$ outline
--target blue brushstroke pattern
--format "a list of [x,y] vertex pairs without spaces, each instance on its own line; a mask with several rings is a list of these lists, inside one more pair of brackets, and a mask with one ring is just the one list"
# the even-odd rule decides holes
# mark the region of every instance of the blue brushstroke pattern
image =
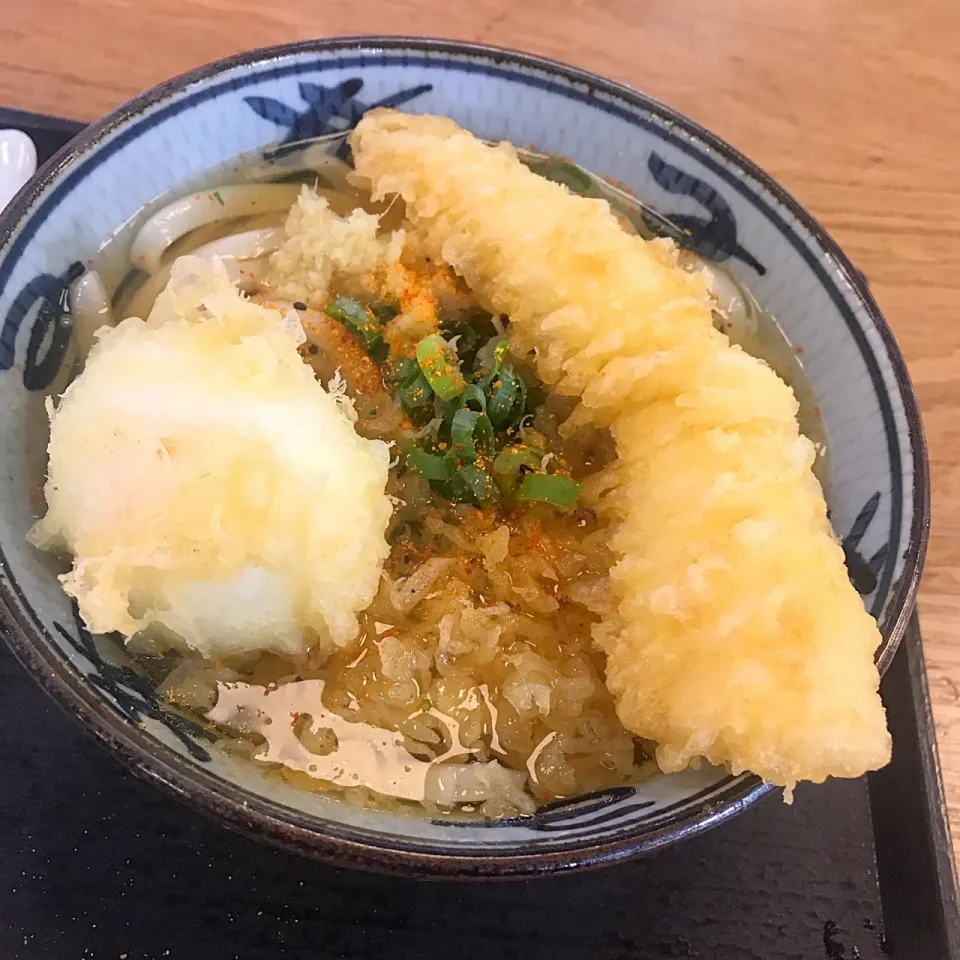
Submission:
[[56,377],[67,351],[72,334],[73,326],[69,295],[69,286],[84,273],[84,266],[75,261],[60,277],[45,272],[30,280],[15,297],[0,330],[0,370],[9,370],[15,363],[16,339],[23,322],[34,307],[38,307],[36,317],[30,331],[22,372],[22,381],[25,388],[31,391],[41,391],[49,387]]
[[647,166],[656,183],[668,193],[690,197],[711,214],[709,218],[688,214],[665,214],[668,220],[681,229],[674,239],[705,257],[721,262],[733,257],[740,260],[761,275],[766,274],[766,267],[738,243],[736,218],[729,205],[713,187],[668,163],[655,151],[649,155]]
[[890,543],[885,543],[870,558],[866,558],[859,550],[860,543],[877,512],[882,495],[877,491],[867,501],[859,512],[850,531],[842,540],[842,546],[850,580],[861,595],[867,596],[876,590],[880,574],[889,552]]
[[299,110],[274,99],[256,96],[244,97],[244,101],[261,117],[288,131],[281,143],[290,143],[347,131],[355,126],[367,110],[377,107],[398,107],[431,90],[432,84],[424,84],[398,91],[368,105],[357,98],[363,87],[363,79],[355,76],[330,87],[303,80],[298,85],[299,95],[307,105],[306,109]]

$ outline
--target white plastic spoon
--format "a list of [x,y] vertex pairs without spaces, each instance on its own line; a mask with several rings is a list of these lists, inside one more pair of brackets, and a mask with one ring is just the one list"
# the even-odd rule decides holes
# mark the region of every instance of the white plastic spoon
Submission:
[[0,132],[0,211],[5,206],[36,171],[37,157],[35,145],[29,136],[20,130],[3,128]]

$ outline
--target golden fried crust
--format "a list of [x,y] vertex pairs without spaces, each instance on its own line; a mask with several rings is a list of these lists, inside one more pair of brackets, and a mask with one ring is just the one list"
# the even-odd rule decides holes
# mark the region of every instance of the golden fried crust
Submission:
[[510,315],[514,350],[536,349],[537,372],[556,390],[581,399],[573,421],[609,426],[617,442],[618,460],[586,485],[585,497],[615,524],[611,543],[620,558],[610,577],[620,608],[597,635],[608,656],[607,680],[626,728],[659,744],[658,759],[663,770],[679,770],[698,757],[784,785],[832,776],[856,776],[887,763],[891,749],[873,659],[880,632],[848,580],[842,554],[828,523],[822,491],[812,472],[813,445],[798,433],[795,395],[765,363],[746,354],[713,328],[708,274],[680,270],[672,242],[642,240],[623,231],[605,202],[581,198],[525,169],[509,146],[488,147],[447,119],[380,110],[367,113],[351,137],[358,173],[369,180],[376,197],[399,192],[424,250],[451,265],[494,310]]

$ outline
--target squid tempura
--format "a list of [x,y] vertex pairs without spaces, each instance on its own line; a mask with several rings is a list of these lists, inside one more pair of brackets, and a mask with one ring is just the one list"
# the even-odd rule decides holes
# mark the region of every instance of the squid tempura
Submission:
[[709,275],[680,269],[675,244],[632,237],[622,229],[604,201],[583,199],[527,170],[509,145],[487,146],[448,119],[380,110],[368,112],[351,137],[357,173],[370,182],[375,200],[396,193],[404,200],[415,238],[428,255],[449,264],[494,311],[509,316],[512,350],[521,355],[534,350],[537,373],[558,392],[581,400],[567,429],[583,423],[609,427],[616,441],[617,460],[584,488],[594,508],[615,524],[611,545],[619,559],[611,574],[616,603],[595,635],[608,655],[607,678],[622,723],[637,735],[657,741],[660,767],[672,772],[701,757],[791,788],[797,780],[821,781],[828,776],[856,776],[887,763],[891,750],[873,657],[881,635],[847,577],[842,551],[829,525],[823,494],[812,472],[815,449],[798,431],[794,394],[766,364],[730,344],[713,326]]

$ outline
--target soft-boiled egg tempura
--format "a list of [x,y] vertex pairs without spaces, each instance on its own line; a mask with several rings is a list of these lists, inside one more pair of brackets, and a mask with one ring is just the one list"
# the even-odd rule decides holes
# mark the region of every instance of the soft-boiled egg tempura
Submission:
[[133,635],[147,628],[165,630],[210,659],[266,649],[295,654],[316,643],[345,645],[357,635],[357,614],[373,600],[388,547],[384,535],[392,507],[385,493],[390,455],[385,442],[361,438],[354,430],[350,402],[335,391],[327,392],[297,352],[305,337],[295,314],[266,308],[245,299],[233,286],[221,262],[182,257],[147,320],[133,318],[101,331],[84,370],[50,412],[49,472],[45,490],[49,511],[30,533],[35,545],[68,551],[74,567],[60,579],[92,632]]

